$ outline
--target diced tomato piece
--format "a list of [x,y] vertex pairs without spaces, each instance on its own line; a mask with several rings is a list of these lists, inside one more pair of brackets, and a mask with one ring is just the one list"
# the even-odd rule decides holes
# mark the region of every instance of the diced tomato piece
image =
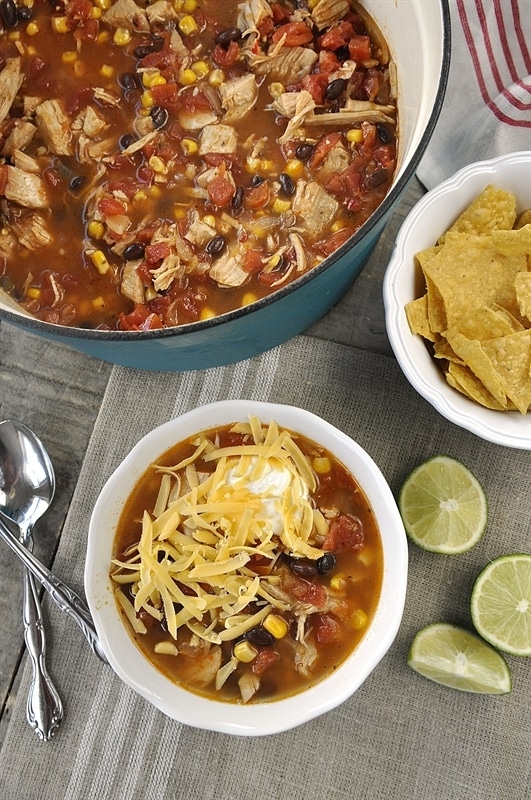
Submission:
[[189,89],[181,92],[179,96],[179,101],[182,108],[188,113],[194,113],[198,111],[211,109],[211,105],[206,95],[202,91],[194,89]]
[[354,36],[354,29],[351,23],[346,21],[341,21],[336,25],[322,35],[318,40],[319,46],[323,49],[334,51],[348,44],[349,40]]
[[145,322],[149,314],[148,308],[143,304],[136,304],[133,311],[126,315],[121,313],[119,318],[118,325],[118,330],[139,330],[141,325]]
[[122,202],[113,197],[103,197],[98,202],[98,209],[102,215],[113,216],[126,213],[126,208]]
[[163,323],[159,315],[155,313],[150,313],[146,319],[140,326],[140,330],[150,330],[159,329],[164,327]]
[[317,105],[323,105],[324,101],[324,92],[329,80],[327,74],[323,72],[312,74],[303,77],[301,84],[303,88],[311,94],[314,101]]
[[257,675],[261,675],[270,667],[279,660],[280,656],[279,653],[274,650],[264,648],[260,650],[252,663],[252,672]]
[[219,67],[223,68],[231,66],[235,63],[239,56],[240,52],[240,47],[236,41],[231,41],[229,45],[226,49],[220,45],[216,45],[212,52],[212,59]]
[[318,63],[319,67],[319,72],[329,73],[334,71],[339,68],[340,64],[339,60],[333,51],[327,50],[321,50],[319,53],[319,59]]
[[151,87],[150,91],[154,101],[154,105],[166,108],[171,108],[176,106],[178,102],[178,93],[176,83],[168,82],[165,84],[155,85]]
[[271,3],[272,19],[275,25],[282,23],[289,19],[291,13],[289,9],[283,6],[278,3]]
[[289,22],[278,27],[273,33],[271,38],[273,43],[277,43],[285,36],[284,46],[291,47],[301,46],[307,44],[313,40],[313,34],[311,30],[302,20],[298,22]]
[[244,202],[246,207],[252,209],[258,209],[264,207],[269,202],[270,196],[270,188],[266,181],[264,181],[257,186],[250,188],[246,190]]
[[360,35],[356,35],[351,37],[348,42],[349,53],[352,60],[358,62],[368,61],[371,57],[371,44],[369,36]]
[[352,234],[352,229],[345,227],[321,242],[317,242],[316,246],[323,255],[327,256],[333,253],[347,241]]
[[229,205],[235,193],[234,185],[228,179],[221,176],[217,176],[211,180],[207,187],[207,191],[210,199],[213,204],[219,207],[225,207]]
[[275,25],[274,21],[272,17],[268,16],[263,19],[257,26],[257,28],[259,35],[254,46],[254,47],[259,48],[258,42],[268,37],[270,33],[274,30]]
[[312,618],[312,626],[317,642],[324,644],[329,643],[335,640],[339,632],[340,628],[339,623],[334,618],[327,614],[319,614]]
[[261,270],[263,265],[261,253],[258,250],[250,249],[246,251],[244,259],[242,264],[242,268],[249,273],[255,273]]
[[145,258],[148,263],[153,264],[169,256],[171,251],[169,244],[166,242],[157,242],[157,243],[148,245],[145,249]]
[[323,136],[317,143],[313,151],[311,158],[309,162],[309,166],[311,169],[315,169],[321,165],[329,151],[341,140],[342,136],[340,132],[333,132]]
[[323,550],[327,552],[339,553],[348,550],[359,550],[363,547],[364,541],[364,532],[362,523],[358,518],[347,514],[342,514],[337,517],[331,522],[328,533],[322,545]]
[[292,580],[289,581],[287,591],[293,595],[298,600],[303,603],[307,603],[312,605],[317,609],[324,608],[327,600],[327,589],[321,584],[293,576]]

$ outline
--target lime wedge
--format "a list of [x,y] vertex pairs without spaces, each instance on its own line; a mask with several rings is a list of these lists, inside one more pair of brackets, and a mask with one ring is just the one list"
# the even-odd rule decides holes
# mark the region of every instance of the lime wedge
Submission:
[[475,634],[469,631],[447,623],[434,623],[422,629],[415,637],[411,646],[408,658],[408,664],[414,671],[439,684],[466,692],[492,694],[505,694],[511,692],[511,678],[508,666],[501,654]]
[[482,486],[468,468],[458,461],[449,457],[440,455],[434,457],[417,467],[405,481],[400,491],[398,504],[407,534],[422,549],[441,554],[457,554],[469,550],[481,537],[487,525],[487,502]]
[[487,565],[476,579],[471,596],[471,614],[474,625],[479,634],[494,646],[509,654],[523,656],[531,656],[531,554],[512,554],[499,557]]

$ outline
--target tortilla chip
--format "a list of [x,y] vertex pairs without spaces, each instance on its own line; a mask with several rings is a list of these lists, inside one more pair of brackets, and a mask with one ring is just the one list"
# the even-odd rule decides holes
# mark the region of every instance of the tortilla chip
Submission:
[[497,251],[506,255],[527,255],[531,254],[531,223],[523,226],[518,229],[493,231],[492,236]]
[[515,288],[518,305],[521,315],[531,321],[531,272],[519,272],[515,279]]
[[440,238],[438,243],[446,242],[447,234],[457,232],[462,233],[483,235],[499,229],[508,230],[513,227],[516,217],[516,197],[510,192],[488,185],[476,198],[471,204],[457,219],[445,235]]
[[447,382],[451,386],[459,391],[470,399],[490,409],[501,411],[506,410],[503,406],[502,407],[472,372],[468,367],[454,363],[450,363],[446,374]]
[[464,363],[462,359],[455,353],[447,340],[442,337],[439,341],[433,344],[433,354],[435,358],[442,359],[446,359],[447,361],[463,365]]
[[427,306],[429,325],[432,332],[439,333],[446,329],[447,325],[447,320],[442,297],[435,285],[425,273],[425,280],[427,292]]
[[528,224],[531,224],[531,209],[526,209],[518,218],[514,226],[517,229],[522,227]]
[[522,414],[526,414],[531,404],[531,328],[502,338],[488,340],[483,343],[482,347],[495,368],[498,377],[507,397],[511,399],[516,407]]
[[406,316],[412,333],[417,334],[430,341],[435,342],[438,337],[430,328],[428,316],[428,300],[427,293],[421,297],[407,304],[405,308]]
[[[467,314],[460,318],[450,330],[450,335],[453,333],[459,333],[469,339],[483,341],[488,339],[497,338],[511,334],[524,328],[512,315],[504,313],[504,309],[498,306],[491,307],[487,306],[482,306]],[[516,330],[512,323],[511,318],[518,327]],[[448,332],[444,332],[445,337]]]
[[424,264],[428,262],[432,258],[442,249],[441,246],[433,246],[417,253],[415,256],[419,266],[423,269]]
[[[446,317],[448,328],[455,324],[461,317],[482,306],[487,306],[495,302],[506,308],[514,315],[519,314],[514,285],[515,277],[518,272],[527,270],[527,261],[525,256],[507,256],[496,251],[490,236],[454,233],[447,236],[444,248],[425,264],[424,269],[425,275],[434,285],[441,297]],[[430,326],[432,321],[430,314]]]
[[448,330],[448,340],[453,350],[464,362],[471,370],[488,391],[504,409],[507,408],[507,395],[503,385],[490,357],[485,351],[484,347],[485,343],[481,343],[475,340],[471,340],[459,333],[453,333]]

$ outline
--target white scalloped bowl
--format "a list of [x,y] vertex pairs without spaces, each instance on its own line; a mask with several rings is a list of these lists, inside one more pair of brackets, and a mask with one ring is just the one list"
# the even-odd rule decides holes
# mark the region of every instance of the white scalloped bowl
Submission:
[[397,236],[393,253],[384,278],[383,289],[387,331],[391,346],[399,364],[412,386],[448,420],[490,442],[517,449],[531,450],[531,417],[515,411],[499,412],[482,407],[450,387],[421,337],[411,333],[405,313],[405,305],[416,297],[419,277],[413,260],[416,253],[434,244],[440,235],[444,233],[461,213],[489,183],[514,193],[517,199],[517,213],[531,207],[531,151],[524,151],[469,165],[424,195],[408,215]]
[[[349,437],[322,419],[304,410],[290,406],[240,400],[218,402],[200,407],[168,422],[150,432],[138,443],[107,481],[96,503],[90,524],[85,571],[85,591],[97,632],[110,665],[125,683],[167,715],[189,726],[243,736],[260,736],[284,731],[302,724],[334,708],[351,696],[384,657],[395,638],[402,618],[407,582],[407,544],[402,522],[390,488],[378,467],[366,452]],[[376,612],[362,640],[353,652],[334,673],[305,691],[282,700],[245,705],[216,701],[189,692],[171,681],[155,668],[134,644],[118,612],[109,576],[115,530],[125,501],[148,466],[173,445],[200,431],[239,420],[247,421],[250,413],[266,422],[274,420],[281,426],[300,433],[324,445],[351,471],[364,492],[374,512],[383,545],[384,571],[381,592]]]

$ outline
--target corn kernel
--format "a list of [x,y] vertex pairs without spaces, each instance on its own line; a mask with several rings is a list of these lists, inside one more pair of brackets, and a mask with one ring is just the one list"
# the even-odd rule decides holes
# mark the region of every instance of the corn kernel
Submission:
[[346,134],[347,141],[351,143],[361,143],[363,140],[363,133],[361,128],[353,128],[348,130]]
[[368,617],[364,610],[360,608],[356,609],[352,615],[351,620],[352,625],[355,630],[360,630],[366,626],[368,621]]
[[167,174],[167,164],[158,156],[154,155],[149,158],[148,164],[155,173],[160,174]]
[[262,626],[277,639],[283,638],[288,633],[288,625],[285,619],[278,615],[270,613],[265,619]]
[[157,642],[154,646],[154,651],[159,654],[171,655],[178,656],[178,650],[176,646],[173,642],[167,641]]
[[110,65],[102,65],[100,69],[100,75],[105,78],[109,78],[113,76],[114,72],[114,68]]
[[148,190],[149,196],[156,198],[160,197],[162,195],[162,191],[160,187],[159,186],[151,185]]
[[20,32],[18,31],[10,31],[7,37],[9,41],[16,41],[20,40]]
[[91,220],[88,225],[88,233],[92,238],[99,239],[103,237],[105,230],[104,226],[102,222],[98,220]]
[[138,190],[135,194],[133,198],[136,201],[145,201],[148,197],[148,196],[144,190]]
[[205,77],[209,72],[209,65],[204,61],[196,61],[191,66],[192,71],[200,78]]
[[346,588],[347,584],[347,580],[345,575],[341,573],[338,573],[332,577],[330,581],[330,588],[336,591],[342,591]]
[[113,34],[113,43],[118,46],[125,46],[131,42],[132,35],[129,29],[121,27],[117,27]]
[[101,10],[102,11],[106,11],[112,6],[113,2],[113,0],[93,0],[95,6]]
[[308,6],[309,10],[313,10],[317,5],[320,0],[308,0]]
[[145,90],[140,97],[141,105],[146,109],[152,108],[154,105],[154,99],[152,94],[150,90]]
[[293,158],[287,161],[284,171],[291,177],[301,177],[304,172],[304,163],[298,159]]
[[285,92],[285,87],[282,83],[277,81],[278,82],[272,82],[269,86],[269,92],[272,98],[276,99]]
[[157,70],[153,70],[151,71],[147,71],[142,74],[142,82],[144,86],[148,89],[154,86],[159,85],[163,85],[167,83],[167,82],[163,75]]
[[106,43],[110,41],[110,31],[106,30],[101,30],[103,31],[100,31],[97,37],[97,42],[100,44]]
[[330,226],[330,230],[334,233],[339,231],[346,227],[346,223],[344,221],[338,220],[337,220]]
[[69,32],[69,29],[67,24],[67,20],[66,16],[51,17],[51,24],[53,29],[55,33],[60,34],[65,34]]
[[208,214],[203,217],[203,222],[213,228],[216,228],[216,218],[213,214]]
[[183,0],[182,5],[182,10],[186,13],[190,13],[196,10],[197,8],[197,0]]
[[256,649],[251,643],[246,640],[241,640],[234,646],[233,650],[233,654],[237,660],[243,663],[249,663],[253,661],[256,656],[258,651]]
[[27,297],[31,298],[32,299],[39,299],[41,294],[41,290],[39,288],[35,287],[29,287],[26,293]]
[[200,314],[200,319],[203,320],[207,320],[212,318],[216,316],[216,314],[214,310],[209,308],[203,308]]
[[181,206],[174,206],[173,213],[173,215],[174,219],[178,221],[185,218],[187,213],[186,209]]
[[188,14],[180,19],[178,25],[179,29],[183,35],[188,36],[196,33],[200,30],[194,17]]
[[102,250],[98,250],[91,253],[90,257],[93,264],[96,268],[100,274],[106,274],[110,267],[110,265],[105,255]]
[[208,83],[215,87],[219,87],[225,80],[225,76],[223,70],[218,68],[211,71],[208,77]]
[[97,20],[101,19],[102,15],[102,11],[100,8],[93,6],[90,12],[90,18],[96,20]]
[[363,549],[358,552],[357,556],[357,560],[363,564],[364,566],[369,567],[373,563],[374,559],[374,551],[369,547],[365,546]]
[[274,213],[279,214],[284,213],[291,208],[291,204],[289,200],[284,200],[280,198],[275,198],[275,199],[272,205],[272,209]]
[[328,456],[324,456],[313,457],[312,464],[314,471],[318,474],[326,474],[330,472],[331,468],[331,462]]
[[197,82],[198,78],[197,74],[193,70],[188,68],[181,71],[179,75],[179,83],[184,86],[191,85]]
[[92,305],[93,307],[96,311],[100,311],[104,309],[105,305],[105,301],[103,297],[101,296],[97,296],[99,297],[93,299],[92,301]]
[[36,56],[37,52],[36,48],[32,45],[28,45],[26,48],[25,54],[27,57],[31,57]]
[[258,299],[257,295],[251,292],[247,292],[243,295],[241,303],[243,307],[249,305],[253,303]]
[[195,155],[198,151],[198,146],[196,141],[190,138],[186,137],[181,140],[181,145],[184,152],[188,155]]
[[71,64],[76,62],[78,58],[78,55],[76,51],[63,51],[61,58],[62,62],[66,64]]

